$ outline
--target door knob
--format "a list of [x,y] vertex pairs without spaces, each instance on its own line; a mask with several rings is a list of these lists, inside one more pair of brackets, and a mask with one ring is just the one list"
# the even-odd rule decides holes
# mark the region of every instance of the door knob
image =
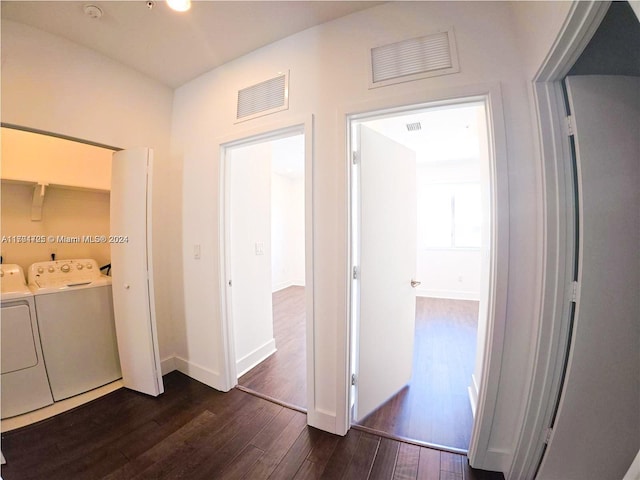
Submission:
[[413,280],[412,278],[411,283],[412,288],[415,288],[421,284],[421,282],[419,281]]

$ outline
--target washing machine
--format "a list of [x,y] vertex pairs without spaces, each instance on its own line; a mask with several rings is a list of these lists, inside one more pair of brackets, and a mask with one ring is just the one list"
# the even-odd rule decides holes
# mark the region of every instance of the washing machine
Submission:
[[74,259],[42,262],[35,263],[29,267],[28,274],[29,285],[34,297],[45,363],[54,400],[58,401],[99,387],[121,378],[121,374],[114,321],[111,284],[111,277],[103,275],[94,259]]
[[1,302],[0,343],[1,380],[0,406],[2,419],[26,413],[52,404],[53,400],[47,376],[37,321],[33,294],[27,286],[22,266],[13,264],[0,265]]

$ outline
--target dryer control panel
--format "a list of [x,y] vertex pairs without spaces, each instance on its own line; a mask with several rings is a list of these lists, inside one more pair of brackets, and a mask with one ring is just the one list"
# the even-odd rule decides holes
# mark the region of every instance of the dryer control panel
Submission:
[[22,267],[16,264],[2,264],[0,267],[0,288],[2,293],[24,291],[26,286],[25,279]]
[[36,262],[29,267],[28,274],[28,284],[43,288],[51,288],[67,286],[78,286],[84,284],[88,284],[101,278],[101,273],[97,262],[93,259],[70,259],[68,260],[61,260],[41,262]]

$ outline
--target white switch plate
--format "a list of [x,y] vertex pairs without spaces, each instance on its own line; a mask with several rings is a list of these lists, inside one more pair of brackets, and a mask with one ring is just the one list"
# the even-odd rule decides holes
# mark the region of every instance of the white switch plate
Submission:
[[194,244],[193,251],[193,256],[196,260],[200,259],[201,255],[201,248],[200,244]]
[[255,255],[264,255],[264,242],[256,242],[255,245]]

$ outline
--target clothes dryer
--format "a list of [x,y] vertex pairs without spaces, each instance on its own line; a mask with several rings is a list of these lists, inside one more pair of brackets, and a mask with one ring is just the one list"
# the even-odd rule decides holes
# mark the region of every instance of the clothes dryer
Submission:
[[115,328],[110,277],[102,275],[96,261],[91,259],[72,259],[36,263],[30,266],[28,273],[29,286],[34,294],[44,357],[54,400],[58,401],[99,387],[121,378],[121,374]]
[[1,419],[26,413],[54,403],[45,368],[33,295],[26,283],[22,267],[14,264],[0,265],[1,302],[1,325],[0,329],[1,367]]

